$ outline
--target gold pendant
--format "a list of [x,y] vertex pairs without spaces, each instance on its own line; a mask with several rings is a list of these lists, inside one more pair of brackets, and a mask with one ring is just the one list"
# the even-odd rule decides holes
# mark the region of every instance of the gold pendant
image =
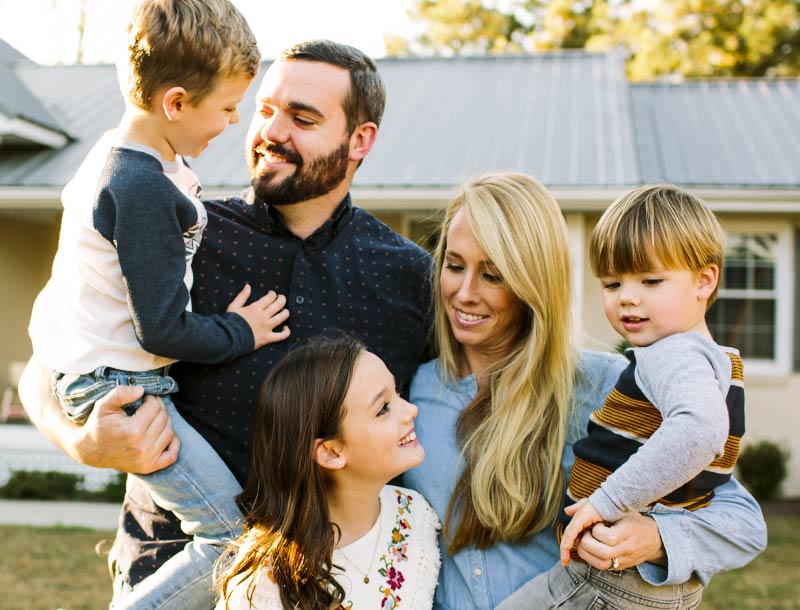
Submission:
[[363,581],[366,585],[367,584],[370,582],[369,577],[365,575]]

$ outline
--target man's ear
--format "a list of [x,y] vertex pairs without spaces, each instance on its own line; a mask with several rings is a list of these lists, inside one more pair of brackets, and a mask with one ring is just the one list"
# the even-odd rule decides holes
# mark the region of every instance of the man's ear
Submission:
[[357,126],[350,138],[350,152],[349,159],[352,161],[361,161],[369,153],[375,142],[377,137],[378,128],[376,124],[372,122],[366,122]]
[[162,108],[168,120],[173,121],[178,120],[181,112],[187,103],[188,95],[185,88],[176,86],[168,89],[164,94],[162,98]]
[[314,445],[314,458],[318,465],[329,470],[337,470],[343,468],[346,463],[346,458],[342,455],[341,446],[338,441],[324,441],[321,439],[316,439]]
[[715,264],[710,264],[700,270],[697,275],[698,277],[698,298],[701,300],[708,300],[717,287],[719,280],[719,267]]

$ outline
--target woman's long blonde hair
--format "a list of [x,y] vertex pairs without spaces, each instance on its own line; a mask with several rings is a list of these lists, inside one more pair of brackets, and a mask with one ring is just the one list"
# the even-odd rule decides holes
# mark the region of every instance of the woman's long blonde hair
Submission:
[[[444,530],[451,554],[470,544],[483,549],[499,541],[520,541],[552,524],[561,506],[564,484],[561,460],[567,432],[567,422],[571,404],[575,357],[571,341],[572,315],[572,273],[566,225],[556,200],[540,182],[524,174],[505,172],[486,175],[462,185],[460,194],[447,206],[436,253],[437,270],[441,272],[447,247],[447,232],[456,213],[463,208],[475,238],[523,309],[516,338],[508,353],[479,380],[478,393],[459,418],[457,437],[466,463],[448,507]],[[450,327],[438,274],[436,281],[436,322],[443,376],[454,379],[465,356]]]

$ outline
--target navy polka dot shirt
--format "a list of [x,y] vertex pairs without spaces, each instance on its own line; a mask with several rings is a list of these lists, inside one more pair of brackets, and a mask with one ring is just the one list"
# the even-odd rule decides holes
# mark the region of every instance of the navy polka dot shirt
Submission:
[[[269,344],[231,363],[220,365],[175,364],[171,370],[180,390],[173,398],[179,410],[218,452],[242,483],[246,478],[256,394],[267,371],[290,349],[305,338],[345,330],[362,340],[368,349],[382,358],[396,378],[399,390],[404,393],[418,364],[430,357],[430,327],[432,322],[431,287],[431,258],[425,250],[399,235],[365,211],[351,205],[349,194],[334,213],[329,221],[303,241],[288,231],[276,209],[241,199],[207,201],[208,223],[200,249],[194,259],[193,311],[202,314],[221,313],[247,282],[252,286],[252,301],[273,290],[286,296],[291,334],[287,341]],[[116,546],[117,567],[132,585],[140,581],[185,544],[185,538],[172,514],[161,512],[141,488],[133,488],[126,499]]]

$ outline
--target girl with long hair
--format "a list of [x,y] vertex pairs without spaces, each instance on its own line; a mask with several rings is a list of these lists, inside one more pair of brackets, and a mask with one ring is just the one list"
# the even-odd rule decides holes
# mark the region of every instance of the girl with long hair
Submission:
[[221,566],[219,610],[258,610],[297,609],[308,610],[399,608],[418,609],[431,608],[439,567],[436,515],[420,493],[387,484],[389,480],[422,462],[425,452],[416,439],[414,422],[418,409],[397,394],[394,379],[382,361],[352,338],[320,339],[296,349],[275,365],[261,386],[255,418],[251,467],[248,481],[238,500],[248,509],[245,530]]

